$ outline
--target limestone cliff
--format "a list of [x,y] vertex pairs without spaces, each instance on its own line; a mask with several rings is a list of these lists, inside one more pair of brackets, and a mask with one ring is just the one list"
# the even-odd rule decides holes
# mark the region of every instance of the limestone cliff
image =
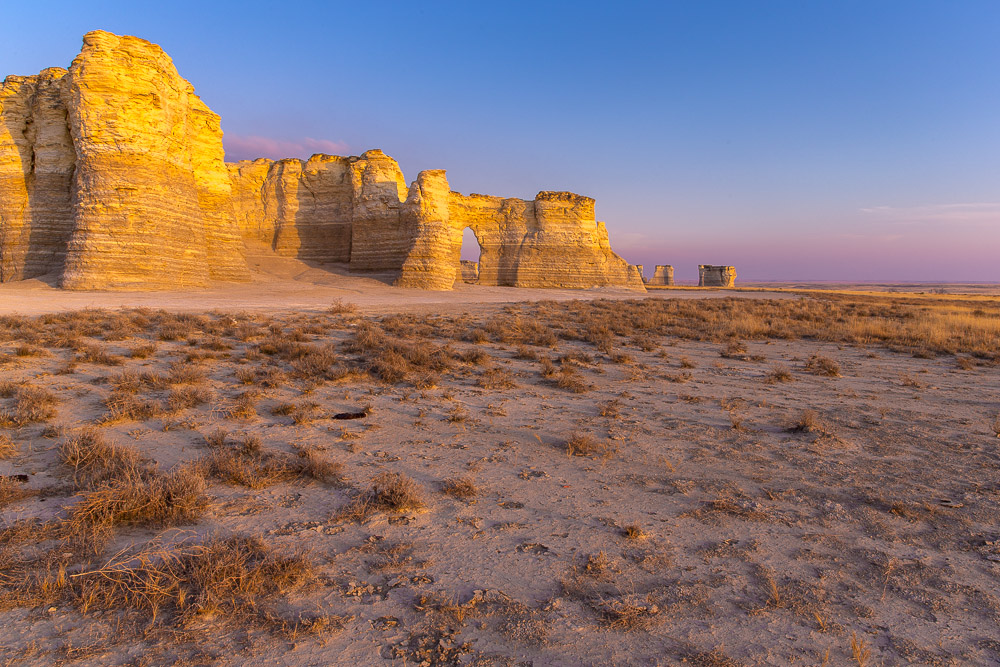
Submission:
[[315,155],[308,159],[259,160],[225,164],[220,119],[202,101],[160,48],[142,39],[99,31],[86,34],[82,50],[68,70],[51,67],[34,76],[9,76],[0,88],[0,282],[51,274],[65,287],[81,289],[149,289],[207,285],[212,280],[247,281],[246,243],[265,244],[277,254],[316,262],[348,262],[352,270],[397,272],[399,286],[449,290],[461,278],[460,257],[463,229],[471,227],[482,246],[476,282],[487,285],[557,287],[623,286],[643,290],[640,272],[611,251],[605,226],[594,218],[594,199],[566,192],[541,192],[531,201],[451,192],[444,170],[423,171],[408,188],[397,162],[379,149],[350,157]]
[[731,287],[735,286],[735,282],[737,275],[734,266],[714,265],[699,265],[699,286],[712,286]]
[[143,40],[99,31],[86,34],[82,51],[67,71],[51,68],[34,77],[7,77],[0,95],[0,246],[0,280],[10,280],[56,272],[61,285],[71,288],[158,288],[205,285],[210,279],[249,280],[242,242],[233,217],[230,179],[224,161],[219,118],[206,107],[159,47]]
[[76,157],[63,103],[66,69],[50,68],[35,76],[6,78],[0,88],[0,281],[20,280],[47,274],[62,267],[73,226],[72,187]]
[[647,281],[647,284],[653,286],[674,286],[674,270],[672,265],[656,265],[655,267],[653,276]]

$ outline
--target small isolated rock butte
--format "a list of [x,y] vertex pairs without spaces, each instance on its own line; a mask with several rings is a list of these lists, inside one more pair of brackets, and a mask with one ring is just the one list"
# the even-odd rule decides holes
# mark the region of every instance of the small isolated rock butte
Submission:
[[652,286],[674,286],[674,270],[672,265],[656,265],[655,267],[653,276],[646,281],[646,284]]
[[450,290],[457,280],[469,280],[460,263],[462,232],[470,226],[480,243],[481,256],[473,282],[486,285],[582,288],[610,285],[644,290],[641,274],[611,250],[605,223],[595,221],[594,199],[566,192],[540,192],[533,201],[452,192],[443,169],[422,171],[408,188],[397,162],[378,149],[350,157],[315,155],[308,160],[292,159],[225,162],[220,119],[198,97],[161,48],[140,38],[96,31],[85,35],[83,48],[68,70],[51,67],[34,76],[8,76],[0,87],[0,283],[54,274],[62,287],[73,289],[151,289],[206,286],[212,281],[248,281],[247,243],[263,244],[278,255],[310,261],[347,263],[352,270],[398,272],[398,286]]
[[708,265],[699,265],[699,286],[710,286],[733,287],[737,276],[734,266]]

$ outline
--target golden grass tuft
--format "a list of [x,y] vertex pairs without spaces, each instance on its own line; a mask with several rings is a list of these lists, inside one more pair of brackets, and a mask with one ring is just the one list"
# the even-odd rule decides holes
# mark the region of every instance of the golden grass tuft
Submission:
[[566,453],[571,456],[611,458],[616,450],[609,442],[599,440],[589,433],[573,433],[565,444]]
[[82,543],[92,545],[96,553],[112,537],[117,526],[163,527],[195,522],[202,514],[207,504],[204,478],[190,467],[183,467],[164,475],[152,470],[132,470],[104,482],[84,494],[84,498],[72,506],[65,521],[68,535]]
[[441,492],[447,495],[458,499],[467,500],[474,498],[479,494],[479,490],[476,485],[475,480],[470,476],[465,476],[443,480],[441,487]]
[[840,377],[840,366],[836,361],[827,357],[819,355],[814,355],[810,357],[805,366],[805,370],[816,375],[831,377]]
[[0,410],[0,426],[13,427],[19,427],[34,423],[45,422],[52,418],[56,414],[55,407],[59,401],[55,394],[44,388],[25,384],[17,384],[4,387],[0,395],[14,397],[13,408]]
[[100,568],[70,576],[75,601],[84,613],[93,610],[121,611],[133,610],[153,620],[184,627],[194,621],[218,618],[229,622],[250,618],[261,620],[270,619],[263,604],[272,597],[289,592],[315,576],[309,558],[300,553],[279,554],[257,537],[232,536],[211,539],[203,543],[164,547],[152,546],[135,553],[121,553]]
[[18,453],[18,447],[14,440],[9,436],[5,434],[0,434],[0,460],[10,459]]
[[379,512],[399,513],[417,511],[425,508],[421,487],[411,477],[398,473],[384,472],[373,478],[368,488],[335,513],[334,520],[360,522]]

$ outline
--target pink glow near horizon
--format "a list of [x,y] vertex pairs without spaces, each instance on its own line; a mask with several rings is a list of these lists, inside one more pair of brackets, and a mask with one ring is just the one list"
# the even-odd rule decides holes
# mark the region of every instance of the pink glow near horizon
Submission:
[[307,158],[316,153],[336,154],[341,155],[347,153],[349,148],[346,143],[335,141],[306,137],[294,140],[282,140],[259,136],[225,133],[223,140],[227,161],[250,160],[263,157],[271,159],[294,158]]

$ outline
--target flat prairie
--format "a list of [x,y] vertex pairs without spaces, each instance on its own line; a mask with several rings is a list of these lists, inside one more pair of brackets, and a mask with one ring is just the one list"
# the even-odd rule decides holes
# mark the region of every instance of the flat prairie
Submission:
[[0,417],[0,664],[565,665],[988,665],[1000,660],[1000,298],[982,295],[660,290],[650,294],[464,288],[451,295],[378,296],[361,280],[353,287],[259,300],[172,294],[127,297],[59,292],[44,284],[1,291]]

